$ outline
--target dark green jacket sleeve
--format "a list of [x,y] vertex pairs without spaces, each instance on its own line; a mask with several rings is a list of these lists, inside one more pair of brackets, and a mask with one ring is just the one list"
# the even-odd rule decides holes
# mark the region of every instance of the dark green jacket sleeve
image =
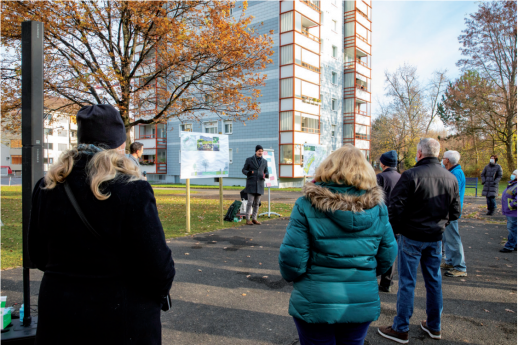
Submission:
[[376,255],[377,265],[376,271],[377,275],[385,274],[393,264],[396,258],[398,249],[394,234],[388,217],[388,213],[384,205],[384,213],[382,217],[382,221],[385,225],[381,241],[379,245],[378,252]]
[[295,280],[306,272],[310,252],[309,231],[309,225],[303,211],[303,198],[299,198],[295,204],[290,219],[283,242],[280,248],[279,263],[281,274],[286,281],[290,282]]

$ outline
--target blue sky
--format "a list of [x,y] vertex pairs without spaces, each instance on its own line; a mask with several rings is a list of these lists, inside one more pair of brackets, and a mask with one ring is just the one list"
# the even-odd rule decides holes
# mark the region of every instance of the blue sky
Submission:
[[476,12],[478,8],[477,3],[472,1],[373,1],[373,21],[372,84],[372,115],[376,118],[378,109],[378,101],[384,101],[384,70],[393,71],[406,62],[417,67],[417,71],[424,84],[431,76],[433,71],[439,69],[448,69],[447,76],[451,79],[458,77],[461,71],[454,65],[461,57],[458,37],[465,27],[464,19],[468,14]]

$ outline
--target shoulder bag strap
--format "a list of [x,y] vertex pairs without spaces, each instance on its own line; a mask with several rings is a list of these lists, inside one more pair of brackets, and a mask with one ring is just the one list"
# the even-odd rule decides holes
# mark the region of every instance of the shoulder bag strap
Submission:
[[97,240],[102,241],[102,237],[91,225],[86,218],[81,209],[75,198],[74,194],[72,192],[67,180],[65,180],[64,185],[66,193],[68,198],[75,210],[78,215],[86,227],[90,232]]

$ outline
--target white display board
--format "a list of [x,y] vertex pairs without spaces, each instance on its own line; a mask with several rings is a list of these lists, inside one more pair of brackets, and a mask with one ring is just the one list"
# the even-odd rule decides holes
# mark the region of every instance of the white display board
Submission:
[[321,162],[327,158],[328,154],[327,146],[314,144],[304,144],[304,148],[303,155],[304,155],[303,172],[304,176],[315,176],[316,171]]
[[264,150],[263,153],[263,158],[267,160],[268,164],[269,178],[265,180],[265,188],[276,187],[278,186],[278,178],[276,170],[276,165],[275,161],[274,152],[273,150]]
[[229,146],[228,135],[223,135],[207,133],[181,132],[181,179],[205,178],[218,177],[228,177],[229,171]]

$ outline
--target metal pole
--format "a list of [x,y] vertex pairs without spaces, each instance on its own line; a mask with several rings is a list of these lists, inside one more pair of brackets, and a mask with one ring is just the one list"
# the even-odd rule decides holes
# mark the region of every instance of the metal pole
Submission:
[[280,217],[281,215],[277,213],[273,212],[271,212],[271,200],[270,191],[270,187],[268,187],[268,212],[262,213],[258,215],[259,217],[262,216],[267,215],[269,219],[270,217],[271,219],[271,215],[276,215]]
[[223,179],[221,176],[219,179],[219,190],[220,208],[220,220],[222,226],[224,224],[223,211]]
[[11,175],[9,178],[9,186],[11,186]]
[[186,224],[187,232],[190,232],[190,179],[186,179]]

